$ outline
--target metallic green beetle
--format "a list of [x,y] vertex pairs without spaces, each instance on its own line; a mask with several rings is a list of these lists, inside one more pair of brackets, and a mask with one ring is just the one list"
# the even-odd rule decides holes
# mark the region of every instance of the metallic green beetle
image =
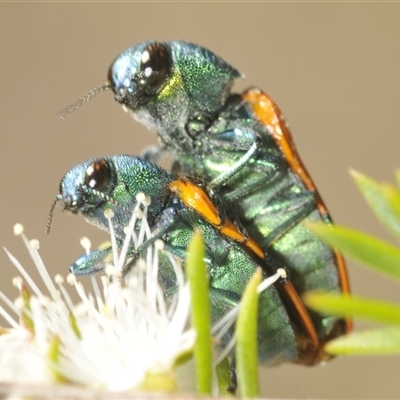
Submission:
[[[339,253],[333,251],[304,227],[303,222],[322,221],[330,225],[331,219],[325,206],[297,153],[281,111],[267,95],[258,89],[250,89],[241,94],[230,93],[233,82],[242,75],[222,59],[205,48],[182,41],[161,42],[149,41],[130,48],[120,54],[109,68],[108,82],[74,105],[65,110],[64,115],[84,103],[95,93],[109,88],[114,92],[116,100],[136,119],[158,135],[162,143],[162,149],[145,151],[144,157],[153,161],[164,151],[171,151],[174,161],[174,171],[201,178],[221,196],[223,207],[232,219],[240,222],[250,235],[264,250],[288,268],[294,286],[300,294],[312,290],[322,290],[349,293],[349,287],[344,260]],[[300,361],[305,364],[318,363],[322,359],[320,351],[324,343],[351,330],[351,321],[325,316],[310,311],[318,337],[318,343],[310,348],[310,357]]]
[[[258,89],[250,89],[239,95],[230,93],[232,83],[242,75],[216,55],[199,46],[185,42],[174,41],[165,43],[155,42],[146,42],[130,48],[119,55],[110,68],[108,76],[109,85],[115,94],[115,98],[139,121],[159,135],[165,149],[171,151],[175,162],[175,171],[200,177],[221,194],[224,205],[264,249],[288,268],[294,285],[300,294],[311,290],[342,291],[348,294],[349,288],[345,265],[342,256],[329,248],[304,227],[302,221],[322,221],[330,225],[331,220],[326,208],[298,155],[281,111],[267,95]],[[321,344],[351,329],[351,322],[312,313]],[[319,353],[315,350],[315,358],[305,361],[310,364],[320,361]],[[155,159],[158,154],[149,152],[146,156]]]
[[[125,236],[124,227],[128,225],[136,200],[137,194],[143,192],[152,199],[147,211],[147,218],[155,238],[161,237],[165,243],[165,251],[183,260],[194,229],[200,229],[205,242],[208,268],[213,321],[217,321],[239,302],[245,286],[257,267],[261,266],[265,277],[275,272],[280,266],[273,259],[263,255],[262,250],[233,223],[217,205],[219,198],[215,195],[209,195],[199,184],[188,178],[179,178],[151,163],[126,154],[88,160],[70,170],[63,178],[60,185],[60,192],[54,204],[62,202],[65,209],[75,214],[79,214],[88,222],[104,230],[110,229],[104,212],[107,208],[112,210],[116,238],[121,244]],[[287,361],[297,361],[307,355],[308,347],[303,344],[312,340],[308,331],[312,326],[312,321],[290,281],[281,280],[260,295],[258,334],[260,361],[270,364],[275,364]],[[81,256],[71,267],[71,272],[78,275],[97,273],[104,267],[105,258],[112,252],[110,247]],[[161,274],[164,286],[167,291],[176,284],[171,277],[173,273],[166,257],[162,257]],[[136,254],[132,247],[132,257]],[[232,334],[231,330],[225,340]],[[147,247],[142,245],[142,250]]]

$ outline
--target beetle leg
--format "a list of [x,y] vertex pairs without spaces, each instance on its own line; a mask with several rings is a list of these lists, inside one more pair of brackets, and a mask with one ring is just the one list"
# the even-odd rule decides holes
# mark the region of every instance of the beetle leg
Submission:
[[[274,177],[279,176],[282,169],[282,161],[271,154],[262,159],[258,159],[258,154],[262,147],[262,139],[256,131],[248,128],[236,128],[213,135],[209,143],[209,150],[218,154],[219,150],[225,153],[239,153],[240,157],[227,169],[223,171],[207,185],[210,191],[217,191],[227,183],[230,178],[234,177],[245,167],[251,164],[260,172],[265,172],[264,176],[259,180],[248,184],[244,182],[236,189],[230,190],[229,195],[226,195],[228,201],[234,200],[241,197],[246,196],[251,192],[265,185],[265,183],[274,179]],[[253,162],[257,159],[257,163]]]
[[237,377],[235,365],[236,365],[235,358],[233,357],[231,362],[230,363],[230,384],[227,390],[230,393],[234,396],[236,394],[237,386],[238,386],[237,381]]
[[[112,247],[110,246],[104,249],[99,249],[92,252],[88,254],[85,254],[78,258],[70,267],[70,272],[75,275],[82,276],[89,276],[104,272],[106,265],[112,263],[112,258],[113,254]],[[130,270],[139,257],[138,253],[134,251],[129,251],[122,269],[122,276],[125,276]]]
[[279,167],[277,166],[271,171],[266,171],[265,175],[261,178],[256,181],[249,183],[244,183],[236,189],[231,190],[227,193],[222,195],[224,201],[229,202],[233,202],[241,198],[246,197],[251,193],[259,189],[264,187],[268,183],[272,183],[276,178],[277,180],[281,176]]
[[107,263],[107,258],[112,255],[112,250],[111,246],[104,249],[99,249],[92,252],[88,254],[85,254],[78,258],[70,267],[70,272],[76,275],[93,275],[103,271]]
[[211,181],[209,185],[211,189],[216,190],[216,191],[228,181],[231,177],[235,175],[244,167],[248,164],[261,147],[261,137],[254,131],[247,128],[240,129],[235,129],[223,132],[212,137],[212,147],[215,149],[220,149],[226,151],[230,149],[237,151],[243,150],[245,152],[228,170],[223,172]]
[[152,237],[140,245],[136,251],[137,253],[141,253],[145,252],[148,248],[150,246],[157,240],[161,238],[165,233],[169,231],[172,226],[175,222],[177,214],[182,207],[180,203],[176,203],[171,206],[163,210],[159,217],[151,228],[152,233]]
[[[311,192],[297,194],[291,197],[291,203],[293,206],[293,199],[297,203],[296,208],[297,212],[291,216],[268,234],[265,240],[266,245],[269,246],[278,240],[294,227],[307,217],[309,214],[315,210],[315,193]],[[281,207],[281,211],[285,213],[285,205]]]

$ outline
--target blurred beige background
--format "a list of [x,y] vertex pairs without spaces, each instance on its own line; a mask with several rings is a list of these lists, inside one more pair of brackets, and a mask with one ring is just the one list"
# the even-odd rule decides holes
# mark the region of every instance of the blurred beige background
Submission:
[[[51,236],[45,236],[44,229],[50,206],[57,193],[60,179],[69,168],[90,157],[115,153],[138,153],[143,147],[156,142],[155,138],[130,118],[114,101],[111,93],[104,93],[62,122],[57,121],[56,112],[105,80],[109,64],[119,52],[132,45],[147,39],[185,39],[204,45],[220,55],[246,75],[246,79],[235,87],[239,90],[251,85],[258,85],[272,95],[287,117],[299,150],[336,221],[393,240],[373,218],[348,176],[348,167],[354,167],[380,180],[394,181],[393,170],[399,166],[400,96],[400,4],[262,3],[164,3],[4,4],[0,5],[0,47],[1,51],[0,98],[1,176],[0,241],[29,269],[31,264],[20,239],[13,236],[12,229],[15,222],[23,222],[27,235],[40,239],[42,256],[51,272],[67,274],[69,264],[83,252],[77,240],[87,234],[95,245],[107,237],[77,218],[69,218],[56,208]],[[283,366],[272,369],[261,369],[264,396],[288,398],[400,398],[400,358],[381,357],[377,358],[340,358],[320,367]],[[349,263],[353,292],[398,301],[398,286],[354,264]],[[1,251],[1,289],[13,298],[17,294],[9,281],[17,273]]]

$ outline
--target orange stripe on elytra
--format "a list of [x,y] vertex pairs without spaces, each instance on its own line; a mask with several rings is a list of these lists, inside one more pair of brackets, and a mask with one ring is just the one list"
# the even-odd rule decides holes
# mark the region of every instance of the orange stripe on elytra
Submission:
[[221,222],[217,209],[211,200],[205,192],[201,188],[197,186],[192,182],[183,178],[171,182],[169,186],[170,191],[177,194],[182,201],[190,208],[195,210],[209,222],[214,226],[220,226]]
[[243,243],[244,243],[246,238],[245,237],[242,232],[240,232],[236,226],[228,219],[227,218],[224,224],[217,227],[222,235],[226,236],[238,242]]
[[302,325],[311,344],[315,349],[319,348],[319,339],[315,327],[309,314],[304,304],[297,291],[289,280],[287,283],[283,285],[282,289],[286,294],[291,301],[291,305],[295,308],[296,312],[300,318],[298,319]]
[[244,243],[246,247],[250,249],[261,259],[262,259],[266,256],[265,255],[263,251],[255,241],[250,238],[247,238]]
[[279,108],[267,94],[256,88],[252,88],[243,93],[242,97],[250,104],[257,118],[262,124],[266,125],[273,139],[278,147],[282,152],[291,169],[297,174],[308,189],[316,192],[317,200],[317,206],[322,214],[327,215],[328,212],[311,178],[299,156],[296,149],[290,132],[283,115]]
[[[348,274],[344,258],[343,257],[338,251],[334,251],[334,253],[336,261],[337,269],[338,267],[339,282],[341,289],[344,295],[350,295],[350,286]],[[345,321],[346,327],[345,325],[346,333],[352,332],[353,328],[353,323],[351,319],[347,318]]]
[[[245,237],[239,230],[237,226],[228,218],[223,222],[218,214],[218,210],[204,190],[187,179],[181,178],[170,183],[169,190],[173,193],[177,194],[181,200],[189,207],[195,210],[198,214],[202,216],[218,230],[223,235],[241,243],[262,260],[264,257],[264,252],[255,241],[250,238]],[[288,282],[279,289],[285,293],[290,304],[293,307],[299,318],[298,318],[304,329],[311,345],[315,348],[319,348],[319,339],[309,314],[305,306],[296,290],[293,286],[291,282]]]
[[[328,211],[311,178],[299,156],[294,143],[292,136],[281,111],[271,98],[267,94],[256,88],[252,88],[244,92],[242,96],[250,105],[257,118],[262,124],[266,125],[273,139],[278,147],[282,152],[291,169],[297,174],[308,189],[316,193],[317,207],[321,214],[325,216],[329,215]],[[350,294],[350,289],[349,281],[344,259],[339,252],[334,251],[341,289],[344,294]],[[352,330],[352,324],[351,320],[346,320],[346,328],[348,332]]]
[[232,239],[237,242],[241,243],[262,260],[264,257],[264,252],[254,240],[247,238],[229,218],[226,218],[223,223],[222,221],[217,208],[204,190],[189,180],[184,178],[180,178],[170,183],[169,189],[172,193],[176,193],[183,203],[190,208],[194,210],[211,224],[224,236]]

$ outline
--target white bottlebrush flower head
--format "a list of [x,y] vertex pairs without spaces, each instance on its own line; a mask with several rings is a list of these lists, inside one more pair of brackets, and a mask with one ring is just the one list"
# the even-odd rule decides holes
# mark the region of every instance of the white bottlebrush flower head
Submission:
[[[165,391],[174,389],[174,367],[179,357],[192,350],[195,337],[194,331],[187,328],[190,303],[190,294],[180,266],[174,258],[170,258],[176,274],[178,290],[167,302],[158,281],[158,251],[163,244],[158,242],[147,250],[146,258],[134,266],[125,279],[118,279],[125,260],[129,242],[133,240],[136,247],[151,236],[146,219],[148,199],[140,198],[127,231],[127,236],[119,254],[115,242],[112,226],[112,213],[108,212],[115,264],[107,269],[107,276],[102,276],[100,287],[93,277],[93,292],[88,293],[72,274],[67,281],[75,287],[82,302],[74,304],[68,294],[61,277],[57,275],[53,283],[38,253],[38,243],[27,239],[20,224],[15,227],[15,233],[21,235],[48,290],[48,294],[43,294],[17,260],[6,250],[11,260],[23,277],[13,280],[22,293],[15,305],[2,294],[1,298],[12,311],[21,317],[19,323],[1,306],[0,312],[11,326],[0,337],[0,382],[52,382],[56,379],[95,388],[123,391],[152,386],[154,390]],[[141,230],[136,237],[133,227],[138,216],[142,219]],[[139,203],[144,212],[139,214]],[[162,382],[158,388],[156,382]]]

